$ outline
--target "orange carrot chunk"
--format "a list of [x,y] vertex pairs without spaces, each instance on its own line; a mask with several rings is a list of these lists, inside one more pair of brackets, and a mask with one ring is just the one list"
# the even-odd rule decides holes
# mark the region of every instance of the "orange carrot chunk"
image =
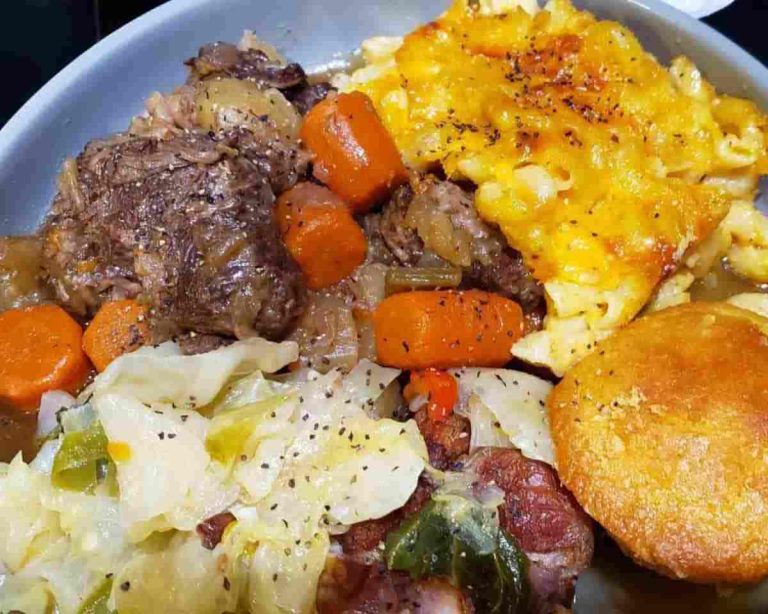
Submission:
[[32,411],[38,407],[43,393],[52,390],[62,390],[76,394],[89,375],[90,367],[88,360],[81,348],[82,327],[60,307],[53,305],[41,305],[22,309],[13,309],[0,314],[0,399],[23,411]]
[[383,364],[403,369],[448,368],[466,366],[499,367],[511,360],[511,347],[523,334],[523,313],[518,304],[501,296],[477,290],[462,291],[418,291],[392,295],[380,303],[373,315],[378,359]]
[[314,176],[347,201],[356,213],[367,211],[373,204],[386,198],[393,189],[407,180],[407,172],[394,142],[379,118],[371,100],[363,93],[353,92],[329,98],[319,103],[306,115],[301,130],[301,138],[314,155]]
[[288,250],[303,272],[308,288],[316,290],[335,284],[352,273],[365,259],[367,244],[363,231],[353,218],[346,203],[329,189],[309,183],[302,183],[281,195],[277,202],[276,217]]
[[82,345],[83,349],[99,372],[103,371],[112,361],[123,354],[134,350],[141,346],[148,337],[148,326],[145,320],[146,309],[135,300],[118,300],[103,304],[96,314],[84,333]]
[[409,383],[404,390],[405,400],[409,402],[419,396],[427,396],[427,416],[433,422],[443,422],[450,417],[458,400],[458,385],[456,379],[448,372],[441,370],[431,368],[421,371],[412,371]]

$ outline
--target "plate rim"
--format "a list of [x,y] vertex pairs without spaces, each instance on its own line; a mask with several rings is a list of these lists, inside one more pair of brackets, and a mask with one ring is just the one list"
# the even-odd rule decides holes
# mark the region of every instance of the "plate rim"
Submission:
[[[38,120],[55,101],[84,73],[91,67],[102,62],[111,55],[117,53],[154,29],[161,28],[186,12],[219,0],[170,0],[124,25],[90,47],[65,66],[40,88],[17,110],[0,130],[0,159],[23,142],[26,133],[34,130]],[[746,72],[759,84],[764,83],[768,97],[768,68],[736,43],[707,24],[678,9],[659,0],[606,0],[631,5],[675,25],[681,32],[707,44],[729,64]],[[263,0],[256,0],[255,4]]]

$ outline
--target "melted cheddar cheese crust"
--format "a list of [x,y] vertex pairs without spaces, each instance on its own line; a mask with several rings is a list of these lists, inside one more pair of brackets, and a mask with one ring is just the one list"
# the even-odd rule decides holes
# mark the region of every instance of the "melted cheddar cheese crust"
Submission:
[[753,196],[758,176],[768,169],[766,150],[766,117],[750,102],[717,94],[688,59],[678,57],[668,71],[646,52],[629,29],[575,9],[568,0],[551,0],[544,9],[491,2],[458,0],[444,15],[401,39],[373,39],[363,48],[368,64],[342,83],[344,88],[361,90],[371,97],[408,164],[419,169],[441,167],[450,178],[472,180],[477,186],[476,205],[482,217],[498,225],[548,292],[549,313],[544,330],[520,340],[514,353],[562,373],[612,330],[633,318],[689,250],[714,230],[728,212],[737,185],[742,198]]

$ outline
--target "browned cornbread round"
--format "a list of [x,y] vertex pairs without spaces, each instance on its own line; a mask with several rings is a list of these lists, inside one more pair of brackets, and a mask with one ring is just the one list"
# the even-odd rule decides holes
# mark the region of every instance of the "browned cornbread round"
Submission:
[[768,320],[723,303],[698,303],[675,307],[641,318],[600,344],[597,350],[574,367],[556,387],[548,400],[560,477],[588,513],[602,524],[634,560],[667,575],[700,582],[751,582],[768,575]]

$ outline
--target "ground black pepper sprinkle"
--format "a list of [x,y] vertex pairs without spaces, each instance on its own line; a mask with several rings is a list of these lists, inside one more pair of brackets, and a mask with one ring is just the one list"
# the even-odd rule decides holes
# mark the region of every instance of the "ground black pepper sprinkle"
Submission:
[[129,581],[124,581],[124,582],[120,584],[120,589],[123,591],[127,591],[130,589],[130,585],[131,586]]

